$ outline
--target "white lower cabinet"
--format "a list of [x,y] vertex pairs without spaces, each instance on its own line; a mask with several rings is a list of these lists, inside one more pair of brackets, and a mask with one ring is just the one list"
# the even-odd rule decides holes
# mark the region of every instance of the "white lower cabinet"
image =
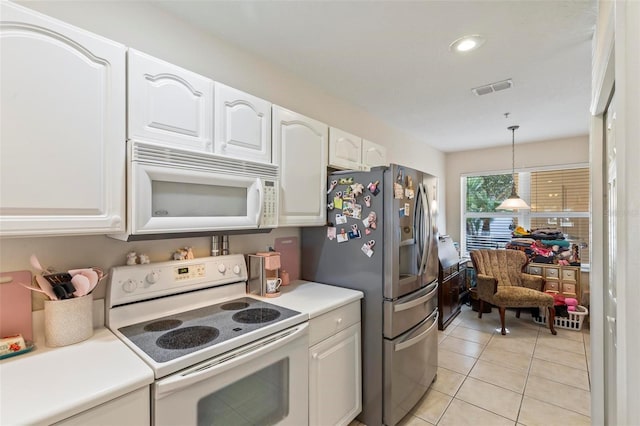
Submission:
[[57,423],[54,425],[67,426],[130,425],[150,425],[150,396],[149,387],[147,386],[95,407]]
[[309,425],[314,426],[347,425],[359,414],[362,408],[361,336],[360,301],[337,309],[311,320],[310,325],[309,373]]

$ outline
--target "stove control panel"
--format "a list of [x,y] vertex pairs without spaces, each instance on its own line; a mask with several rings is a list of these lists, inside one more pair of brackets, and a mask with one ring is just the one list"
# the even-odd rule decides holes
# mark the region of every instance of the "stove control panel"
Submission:
[[181,281],[188,280],[196,278],[201,278],[205,277],[205,264],[196,264],[198,265],[180,266],[174,268],[174,279],[177,281]]
[[108,299],[109,307],[139,301],[196,290],[202,288],[215,287],[238,282],[246,282],[248,276],[244,255],[229,255],[223,256],[209,257],[178,261],[172,261],[137,265],[114,267],[111,271],[111,279],[108,290]]

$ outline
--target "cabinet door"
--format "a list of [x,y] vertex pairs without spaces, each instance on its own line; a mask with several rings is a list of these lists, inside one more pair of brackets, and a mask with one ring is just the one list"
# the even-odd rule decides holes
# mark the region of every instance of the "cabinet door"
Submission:
[[150,425],[150,396],[149,387],[144,387],[81,413],[57,423],[56,426],[124,425]]
[[331,127],[329,133],[329,165],[333,167],[352,170],[362,170],[362,165],[361,159],[362,157],[362,139],[356,136],[336,128]]
[[0,49],[2,55],[0,74],[1,98],[0,115],[0,234],[5,235],[58,235],[120,232],[124,230],[125,184],[125,46],[116,43],[9,2],[1,2]]
[[271,163],[272,159],[271,146],[271,103],[267,101],[222,84],[215,82],[215,95],[214,148],[215,152],[221,154],[243,159]]
[[309,355],[309,422],[310,426],[321,425],[348,425],[362,409],[361,384],[361,371],[360,322],[310,348]]
[[367,140],[363,140],[362,153],[362,161],[364,170],[370,170],[370,167],[387,165],[388,164],[386,156],[386,148],[382,146]]
[[320,122],[280,107],[273,106],[273,136],[274,162],[280,166],[280,187],[279,226],[305,226],[324,225],[326,221],[326,179],[328,127]]
[[179,147],[209,151],[213,150],[212,136],[213,80],[133,49],[128,50],[128,138],[148,141],[165,142]]

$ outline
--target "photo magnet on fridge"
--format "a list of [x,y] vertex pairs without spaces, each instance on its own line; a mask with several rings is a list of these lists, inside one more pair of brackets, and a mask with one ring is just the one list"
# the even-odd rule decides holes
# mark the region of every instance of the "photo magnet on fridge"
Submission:
[[351,230],[348,234],[349,239],[356,239],[361,238],[361,234],[358,228],[358,225],[356,224],[352,224],[351,226]]
[[349,241],[349,238],[344,228],[339,231],[341,232],[337,234],[337,242],[340,243],[344,242]]
[[394,197],[397,199],[403,199],[404,197],[404,191],[402,185],[398,183],[394,183],[393,185],[394,189]]
[[337,229],[334,227],[328,227],[327,230],[327,238],[330,240],[336,239],[337,233]]
[[346,224],[347,222],[347,216],[346,216],[343,214],[336,214],[336,224]]

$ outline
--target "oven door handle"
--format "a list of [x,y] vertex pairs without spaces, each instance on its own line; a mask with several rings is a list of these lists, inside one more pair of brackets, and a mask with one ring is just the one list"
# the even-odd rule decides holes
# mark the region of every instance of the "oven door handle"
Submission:
[[285,345],[307,333],[308,323],[303,323],[294,327],[221,355],[181,372],[160,380],[155,385],[155,399],[158,400],[168,396],[173,393],[194,384],[210,378],[234,367],[238,364],[247,362],[253,359],[261,357],[267,352],[277,349]]

